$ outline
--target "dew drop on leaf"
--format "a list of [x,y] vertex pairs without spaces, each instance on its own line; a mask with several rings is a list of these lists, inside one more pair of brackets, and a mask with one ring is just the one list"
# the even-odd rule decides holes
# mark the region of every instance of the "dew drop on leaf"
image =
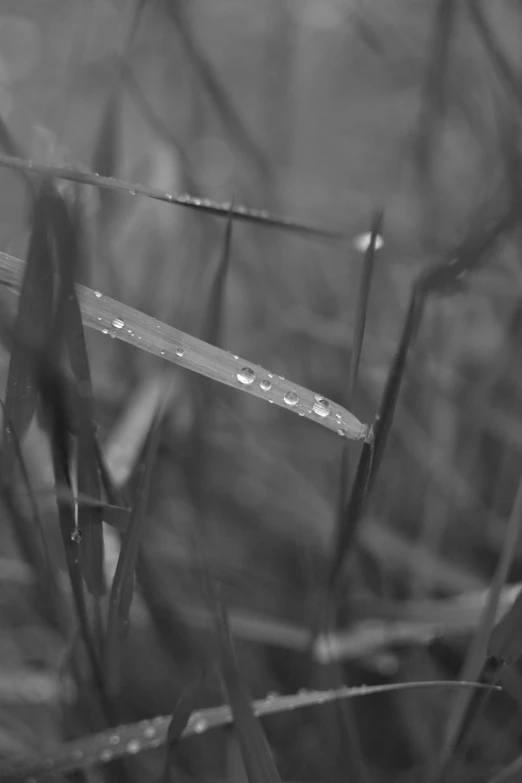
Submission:
[[298,401],[298,397],[296,393],[292,391],[289,391],[285,393],[284,397],[284,401],[287,405],[292,406],[296,405]]
[[251,368],[245,367],[238,372],[236,376],[238,381],[244,385],[248,385],[252,384],[255,379],[255,372]]
[[264,391],[268,391],[271,389],[271,385],[270,381],[264,379],[260,381],[260,388]]
[[126,747],[126,751],[131,754],[135,754],[139,752],[141,748],[140,742],[136,739],[132,739],[127,743]]
[[82,531],[78,528],[77,528],[71,532],[70,536],[70,540],[75,543],[79,543],[82,539]]
[[120,742],[120,737],[117,735],[112,735],[109,740],[110,744],[115,745],[119,744]]
[[104,329],[106,328],[102,329],[102,333],[106,335],[107,333],[108,335],[108,329]]
[[183,348],[180,347],[176,349],[176,354],[180,357],[182,357],[184,354],[185,353]]
[[109,749],[104,749],[100,754],[100,760],[104,762],[106,762],[110,761],[113,757],[113,752]]
[[124,327],[124,323],[121,319],[117,318],[115,318],[112,322],[113,327],[117,329],[121,329]]
[[331,411],[331,406],[328,400],[316,394],[312,410],[317,415],[323,418],[328,416]]
[[102,293],[98,290],[96,290],[95,289],[94,294],[96,298],[100,298],[102,297]]

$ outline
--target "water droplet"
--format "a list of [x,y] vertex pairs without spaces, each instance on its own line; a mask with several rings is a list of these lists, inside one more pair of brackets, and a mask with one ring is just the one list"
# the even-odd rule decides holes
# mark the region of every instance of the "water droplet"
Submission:
[[102,329],[102,333],[106,335],[108,334],[108,329],[104,329],[106,328]]
[[102,320],[101,316],[98,316],[97,320],[100,321]]
[[165,351],[163,350],[159,352],[161,353],[160,354],[163,356],[165,355]]
[[70,535],[70,540],[75,543],[80,543],[82,539],[82,531],[78,528],[74,528],[76,529],[72,531]]
[[341,423],[342,419],[342,417],[338,412],[335,416],[337,422],[340,423]]
[[208,721],[203,718],[199,718],[193,722],[193,728],[194,732],[199,734],[204,732],[208,727]]
[[237,360],[239,359],[239,356],[238,355],[234,355],[234,359]]
[[271,379],[274,377],[272,373],[268,373],[268,377]]
[[156,736],[156,729],[152,726],[147,726],[144,730],[144,736],[149,739],[150,739]]
[[114,327],[117,329],[121,329],[124,327],[124,323],[121,319],[117,318],[115,318],[112,322],[113,327]]
[[179,357],[183,357],[184,353],[185,353],[183,348],[180,347],[176,349],[176,353]]
[[136,739],[132,739],[127,743],[126,747],[126,751],[131,754],[135,754],[139,752],[141,748],[140,742]]
[[340,436],[345,436],[346,434],[345,430],[341,428],[340,427],[337,431]]
[[96,298],[100,298],[102,297],[102,293],[98,290],[96,290],[95,289],[94,294]]
[[303,411],[299,411],[299,415],[303,417],[304,415],[305,417],[305,412]]
[[113,340],[116,336],[116,334],[115,333],[111,333],[110,336]]
[[271,385],[270,381],[264,379],[260,381],[260,388],[264,391],[268,391],[271,389]]
[[292,406],[296,405],[298,401],[298,397],[296,393],[292,391],[289,391],[285,393],[284,397],[284,401],[287,405]]
[[[371,239],[371,232],[365,232],[355,238],[353,244],[356,249],[361,252],[365,252],[370,245]],[[383,240],[381,236],[377,234],[375,244],[375,249],[378,250],[383,247]]]
[[243,384],[248,385],[252,384],[255,379],[255,372],[251,368],[245,367],[238,372],[236,376],[238,381]]
[[100,754],[100,760],[106,762],[110,761],[113,757],[113,752],[109,749],[104,749]]
[[131,189],[129,192],[130,195],[134,196],[136,195],[136,191],[135,189]]
[[119,744],[120,742],[120,737],[117,735],[112,735],[109,740],[110,744],[115,745]]
[[321,417],[326,417],[331,413],[331,407],[330,402],[326,399],[316,394],[312,410],[317,415]]

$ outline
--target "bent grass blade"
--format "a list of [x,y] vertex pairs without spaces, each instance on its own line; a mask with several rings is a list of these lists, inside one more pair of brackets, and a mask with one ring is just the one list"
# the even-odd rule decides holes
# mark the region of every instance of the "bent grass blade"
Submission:
[[[155,188],[150,188],[136,183],[132,183],[61,165],[40,164],[33,161],[8,156],[0,153],[0,167],[8,168],[94,186],[115,191],[120,191],[132,195],[140,195],[153,199],[227,218],[230,212],[229,205],[216,202],[206,198],[200,198],[185,194],[169,194]],[[232,210],[235,219],[287,230],[315,237],[333,240],[349,239],[350,237],[342,232],[309,225],[286,217],[272,214],[264,210],[252,209],[239,205]]]
[[[242,391],[272,402],[287,410],[297,413],[345,437],[353,439],[365,439],[368,434],[368,427],[340,405],[328,400],[322,404],[319,414],[314,411],[317,406],[316,396],[314,392],[273,374],[261,367],[224,351],[176,329],[119,302],[78,284],[76,288],[84,325],[133,345],[154,355]],[[18,291],[25,266],[22,261],[4,253],[0,253],[0,282]]]
[[[20,783],[30,777],[45,774],[62,774],[160,747],[166,743],[171,716],[167,715],[114,728],[70,742],[62,744],[43,755],[30,758],[11,759],[8,763],[0,762],[0,778],[3,783]],[[502,691],[500,686],[454,681],[418,682],[398,683],[376,686],[345,687],[327,691],[310,691],[288,696],[271,696],[251,702],[253,713],[258,717],[324,704],[338,699],[363,697],[396,691],[439,688],[444,689],[465,688]],[[233,720],[230,706],[224,706],[201,709],[192,714],[180,738],[198,735],[215,728],[231,724]]]

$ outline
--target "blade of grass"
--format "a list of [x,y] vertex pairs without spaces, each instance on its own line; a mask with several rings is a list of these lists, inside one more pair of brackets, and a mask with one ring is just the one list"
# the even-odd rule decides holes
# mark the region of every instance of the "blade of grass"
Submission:
[[125,532],[110,595],[104,656],[104,660],[107,689],[112,693],[117,693],[119,686],[119,669],[121,661],[122,644],[128,627],[130,608],[133,596],[135,572],[141,538],[146,520],[146,516],[155,459],[161,435],[161,425],[163,417],[163,406],[161,406],[153,423],[147,445],[142,474],[137,488],[136,497],[127,528]]
[[[13,529],[21,550],[37,575],[39,590],[39,598],[46,621],[65,636],[67,632],[68,618],[47,542],[43,523],[20,445],[14,429],[12,429],[12,444],[19,464],[24,485],[27,491],[32,515],[32,524],[28,526],[25,520],[25,515],[19,509],[11,485],[2,486],[1,495],[4,502],[16,521]],[[0,400],[0,404],[4,410],[4,420],[10,426],[3,404]],[[35,535],[35,530],[42,545],[38,545]]]
[[166,746],[165,761],[162,778],[163,783],[171,783],[172,779],[170,771],[170,764],[173,750],[177,746],[194,710],[197,699],[206,675],[206,671],[203,671],[194,681],[189,683],[183,690],[178,701],[174,712],[168,724],[165,741]]
[[225,290],[229,266],[232,239],[233,221],[233,199],[230,204],[229,216],[226,225],[223,250],[219,259],[210,288],[205,309],[205,321],[202,332],[204,341],[220,347],[222,343],[223,319]]
[[[328,400],[330,415],[320,416],[313,411],[316,400],[313,392],[272,374],[262,368],[160,322],[136,310],[80,285],[75,285],[84,325],[102,332],[106,331],[115,337],[162,358],[265,400],[269,399],[281,407],[295,413],[302,413],[308,419],[348,438],[363,439],[367,437],[368,428],[342,407]],[[24,266],[20,260],[0,252],[0,280],[17,290]],[[266,391],[260,386],[261,380],[271,382],[271,389]],[[237,379],[240,372],[243,380]]]
[[237,663],[226,611],[221,597],[208,569],[199,540],[197,542],[200,553],[201,574],[207,601],[213,615],[220,671],[235,722],[235,729],[249,783],[280,783],[280,778],[270,748],[263,730],[253,711],[242,682]]
[[81,532],[76,525],[70,468],[70,428],[63,381],[60,371],[55,366],[51,357],[47,355],[40,360],[37,377],[39,390],[42,397],[44,413],[44,424],[50,436],[53,463],[56,485],[69,491],[70,497],[68,502],[63,502],[58,495],[57,500],[60,529],[65,552],[70,583],[79,624],[100,700],[106,710],[110,715],[110,706],[106,700],[103,676],[86,605],[80,561],[80,550]]
[[[491,637],[502,589],[505,585],[516,550],[516,544],[519,538],[522,513],[522,480],[521,478],[508,523],[504,542],[495,573],[489,590],[488,599],[480,622],[465,661],[462,673],[465,678],[472,680],[478,679],[483,669],[488,653],[496,658],[495,653],[503,654],[514,641],[520,649],[521,636],[519,631],[511,638],[512,626],[501,625],[502,631],[509,628],[509,636],[498,634],[488,649],[488,641]],[[444,742],[438,761],[435,777],[444,773],[452,755],[455,751],[458,739],[462,743],[476,714],[482,703],[476,704],[472,715],[468,710],[470,700],[466,698],[455,698],[447,720]]]
[[[171,716],[159,716],[151,720],[121,726],[55,747],[44,755],[12,759],[7,763],[0,763],[0,773],[3,783],[20,783],[27,778],[41,774],[63,774],[74,770],[83,769],[95,764],[103,764],[117,758],[156,748],[165,743]],[[335,699],[360,698],[386,693],[416,689],[448,689],[461,688],[501,690],[500,686],[493,686],[453,681],[432,681],[428,682],[412,682],[338,689],[334,691],[307,692],[288,696],[277,696],[251,702],[252,712],[259,717],[324,704]],[[230,706],[225,706],[201,709],[192,714],[181,736],[183,738],[200,734],[233,723],[233,718]]]
[[366,323],[366,318],[376,251],[376,245],[378,238],[382,236],[382,227],[384,216],[383,210],[378,210],[375,215],[372,222],[369,244],[365,252],[361,277],[359,285],[353,335],[348,387],[347,408],[352,407],[357,379]]
[[[63,198],[56,192],[53,201],[53,224],[60,285],[54,323],[57,342],[63,338],[78,390],[75,396],[77,403],[76,418],[78,423],[77,440],[77,491],[101,500],[101,486],[95,440],[92,382],[82,319],[74,282],[82,261],[79,233],[81,229],[79,213],[71,215]],[[80,505],[78,509],[78,527],[82,534],[81,547],[81,567],[88,590],[94,596],[100,599],[106,592],[103,566],[104,553],[101,509],[93,506]]]
[[53,295],[53,269],[52,254],[48,229],[50,202],[50,186],[48,181],[44,181],[35,202],[33,212],[33,223],[27,259],[21,285],[19,304],[14,326],[14,339],[10,358],[5,398],[6,420],[3,425],[2,474],[6,477],[10,476],[15,462],[12,428],[16,437],[21,440],[30,424],[36,409],[37,395],[34,380],[33,364],[34,358],[30,349],[46,344],[52,325]]
[[[12,169],[85,184],[107,189],[124,192],[130,195],[139,195],[207,213],[220,217],[227,218],[230,211],[229,205],[219,203],[206,198],[201,198],[188,195],[170,194],[155,188],[150,188],[137,184],[102,176],[97,173],[86,172],[62,165],[50,165],[0,154],[0,166]],[[264,210],[252,209],[242,206],[238,206],[233,209],[234,219],[251,222],[317,237],[332,240],[351,239],[344,232],[312,226],[283,216],[274,215]]]
[[[327,569],[326,584],[319,597],[319,608],[312,627],[312,638],[315,638],[318,631],[325,632],[324,622],[328,619],[329,608],[327,604],[332,597],[331,590],[338,577],[338,573],[344,561],[344,553],[349,549],[352,532],[352,523],[358,514],[355,503],[362,499],[362,493],[353,498],[354,505],[344,514],[348,495],[349,461],[348,443],[344,442],[342,449],[340,471],[340,479],[335,528],[334,546]],[[347,397],[347,407],[352,408],[366,323],[366,318],[377,240],[382,231],[383,213],[381,209],[375,214],[372,224],[369,243],[365,253],[357,300],[357,305],[352,344]],[[361,459],[356,480],[362,489],[366,482],[364,474],[369,475],[372,457],[372,446],[366,443]]]

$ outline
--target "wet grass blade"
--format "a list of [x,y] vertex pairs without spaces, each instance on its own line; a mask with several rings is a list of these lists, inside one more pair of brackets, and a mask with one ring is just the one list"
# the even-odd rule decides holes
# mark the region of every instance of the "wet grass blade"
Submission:
[[145,454],[144,463],[140,480],[137,488],[135,501],[124,536],[110,594],[109,607],[104,655],[105,674],[108,692],[117,693],[119,686],[119,670],[121,662],[122,645],[128,626],[130,608],[133,596],[135,573],[141,539],[145,523],[155,459],[161,435],[162,409],[161,407],[152,426]]
[[[137,184],[102,176],[98,173],[87,172],[61,165],[50,165],[0,154],[0,166],[17,170],[80,183],[126,193],[132,195],[140,195],[227,219],[230,211],[229,206],[204,198],[195,197],[187,194],[172,194]],[[234,218],[241,221],[251,222],[319,238],[334,240],[351,239],[344,232],[311,225],[282,216],[272,214],[264,210],[253,209],[237,205],[233,210]]]
[[[42,756],[36,755],[15,759],[0,763],[0,772],[2,783],[21,783],[28,778],[44,774],[66,773],[94,765],[107,763],[112,760],[158,747],[166,742],[171,716],[159,716],[150,720],[143,720],[138,723],[119,726],[106,731],[63,744]],[[453,681],[431,681],[398,683],[376,686],[346,687],[331,691],[312,691],[286,696],[271,697],[251,702],[252,712],[258,717],[320,705],[339,699],[352,698],[365,698],[380,694],[420,689],[435,690],[468,689],[485,689],[501,691],[500,687]],[[182,738],[197,735],[232,723],[234,719],[229,705],[200,709],[191,715],[186,727],[181,734]]]
[[202,575],[208,602],[214,616],[215,630],[221,674],[234,719],[236,732],[249,783],[280,783],[280,778],[262,727],[252,709],[250,701],[247,696],[238,670],[233,643],[228,623],[228,619],[223,602],[206,566],[202,560]]
[[11,432],[11,426],[19,441],[23,437],[36,411],[37,395],[34,377],[34,352],[48,340],[52,326],[54,274],[49,232],[50,184],[44,180],[34,206],[32,230],[27,259],[21,286],[19,304],[14,326],[14,337],[9,365],[5,399],[6,418],[10,423],[8,427],[4,420],[3,434],[2,472],[7,478],[10,474],[15,461]]
[[[240,391],[271,401],[288,411],[303,415],[311,421],[347,438],[364,439],[368,434],[368,427],[359,421],[348,411],[332,401],[326,401],[330,411],[329,416],[317,416],[313,409],[316,399],[316,393],[273,374],[262,368],[167,325],[136,310],[82,286],[77,285],[76,290],[84,325],[115,337],[164,359],[228,385]],[[24,263],[8,255],[0,252],[0,279],[17,291]],[[260,384],[261,380],[270,382],[271,386],[268,394]]]

